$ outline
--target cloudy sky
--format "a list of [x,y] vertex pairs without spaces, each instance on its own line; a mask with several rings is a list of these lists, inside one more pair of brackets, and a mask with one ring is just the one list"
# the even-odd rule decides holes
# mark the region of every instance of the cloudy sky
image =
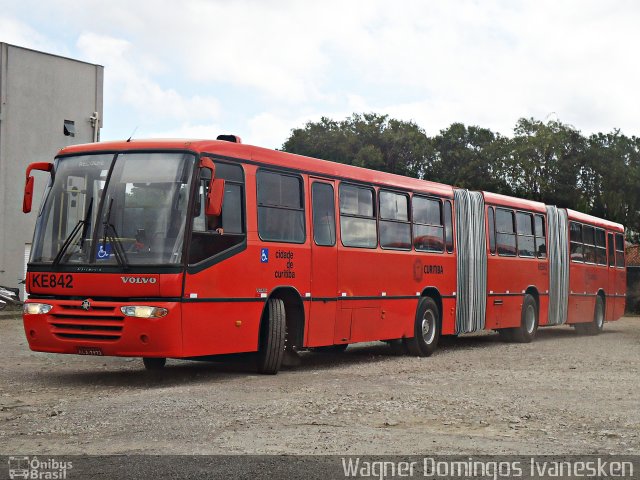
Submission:
[[48,0],[0,0],[0,41],[105,65],[105,102],[103,140],[126,138],[137,128],[136,137],[179,137],[212,138],[221,133],[238,133],[244,142],[273,148],[282,146],[291,129],[326,115],[340,120],[354,112],[377,112],[416,122],[431,135],[456,121],[484,126],[509,135],[518,117],[556,118],[586,133],[620,128],[626,135],[640,135],[640,2],[633,0],[590,1],[440,0],[355,1],[203,0],[160,1],[144,0]]

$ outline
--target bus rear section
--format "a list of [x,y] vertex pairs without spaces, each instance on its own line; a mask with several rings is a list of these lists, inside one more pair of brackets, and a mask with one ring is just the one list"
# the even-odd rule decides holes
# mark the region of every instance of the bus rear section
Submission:
[[568,323],[574,325],[578,331],[590,334],[596,334],[603,330],[605,321],[614,321],[623,316],[626,296],[626,272],[624,252],[624,229],[622,225],[604,220],[571,210],[567,210],[569,235],[569,268]]

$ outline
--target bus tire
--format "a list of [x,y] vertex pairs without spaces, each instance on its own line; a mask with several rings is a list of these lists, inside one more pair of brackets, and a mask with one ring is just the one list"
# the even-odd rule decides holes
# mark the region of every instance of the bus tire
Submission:
[[523,301],[520,326],[513,329],[512,331],[513,341],[520,343],[529,343],[535,338],[538,326],[538,306],[533,296],[529,294],[525,294]]
[[161,370],[165,367],[166,363],[166,358],[160,358],[144,357],[143,362],[145,369],[150,371],[157,370]]
[[267,316],[263,320],[260,333],[257,369],[259,373],[272,375],[278,372],[282,363],[285,351],[286,329],[286,316],[284,302],[279,299],[270,299],[267,304]]
[[596,301],[594,309],[594,317],[592,322],[588,323],[577,324],[575,325],[577,333],[588,335],[597,335],[601,333],[603,329],[604,325],[604,302],[602,297],[599,294],[596,298]]
[[438,306],[432,298],[428,297],[424,297],[419,301],[414,324],[414,336],[411,338],[404,338],[403,341],[405,348],[409,354],[413,356],[426,357],[431,356],[437,348],[440,335],[440,318]]

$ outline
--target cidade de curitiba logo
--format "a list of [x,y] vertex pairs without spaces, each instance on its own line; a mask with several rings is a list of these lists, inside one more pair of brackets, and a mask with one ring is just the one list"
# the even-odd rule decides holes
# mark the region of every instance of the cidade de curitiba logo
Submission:
[[157,278],[151,277],[143,277],[125,276],[121,276],[121,279],[124,284],[153,284],[157,283]]
[[18,479],[51,480],[63,480],[69,478],[69,471],[73,469],[72,462],[58,460],[54,458],[43,458],[23,456],[10,456],[8,460],[9,468],[9,477],[11,480]]

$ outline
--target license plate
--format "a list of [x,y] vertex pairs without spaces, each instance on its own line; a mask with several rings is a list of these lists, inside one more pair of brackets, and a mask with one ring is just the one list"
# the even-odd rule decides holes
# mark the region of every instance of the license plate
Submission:
[[77,349],[77,353],[81,355],[85,355],[102,356],[103,354],[102,350],[100,348],[94,347],[78,347]]

